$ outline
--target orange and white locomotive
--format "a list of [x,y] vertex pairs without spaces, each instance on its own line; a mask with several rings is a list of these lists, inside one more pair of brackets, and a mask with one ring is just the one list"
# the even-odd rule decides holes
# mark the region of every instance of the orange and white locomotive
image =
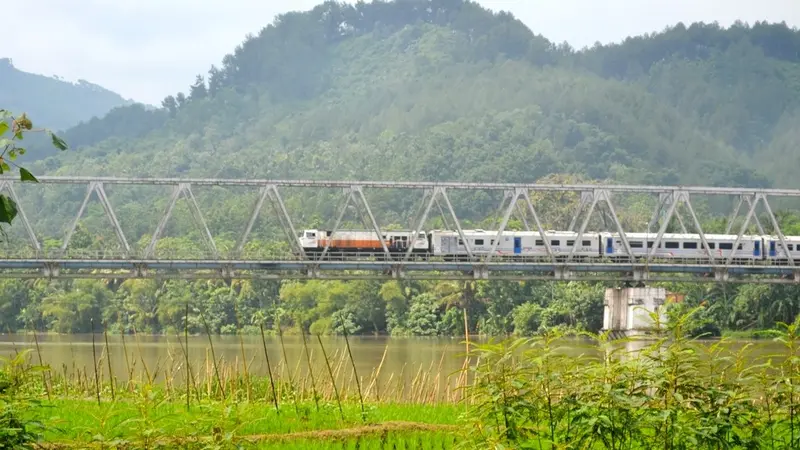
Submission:
[[[339,230],[333,237],[331,231],[319,230],[304,230],[300,240],[300,244],[306,253],[314,254],[323,251],[327,245],[330,253],[379,253],[383,252],[381,241],[375,231],[355,230]],[[413,231],[395,230],[397,231],[382,231],[383,242],[390,252],[404,252],[408,251]],[[419,232],[412,244],[414,253],[424,253],[429,251],[429,242],[425,232]]]

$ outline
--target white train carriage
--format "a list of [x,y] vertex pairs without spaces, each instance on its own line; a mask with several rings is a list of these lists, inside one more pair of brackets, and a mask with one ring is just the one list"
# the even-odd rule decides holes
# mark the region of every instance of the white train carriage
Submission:
[[764,243],[764,247],[765,259],[771,260],[780,263],[784,263],[788,262],[788,256],[791,255],[796,261],[800,260],[800,236],[784,236],[784,239],[788,248],[788,252],[784,249],[779,236],[763,235]]
[[[300,244],[306,252],[321,252],[328,244],[329,252],[348,253],[352,252],[359,253],[380,253],[384,251],[376,231],[354,230],[340,230],[335,233],[324,230],[304,230],[299,239]],[[408,249],[411,236],[413,232],[408,230],[396,230],[392,231],[382,231],[382,237],[385,245],[390,252],[404,252]],[[419,232],[413,242],[413,253],[428,253],[429,247],[427,236],[424,232]]]
[[[737,235],[727,235],[707,234],[705,236],[712,254],[716,258],[728,258],[732,252],[735,260],[760,260],[764,258],[762,237],[757,235],[743,235],[734,251],[733,246],[736,241]],[[708,259],[708,253],[705,249],[699,234],[672,234],[664,233],[653,257],[659,259]],[[657,233],[626,233],[633,257],[646,257],[651,250],[657,237]],[[616,233],[601,233],[602,254],[608,258],[629,257],[620,236]]]
[[[500,241],[497,245],[495,256],[515,257],[547,257],[547,250],[544,241],[539,233],[535,231],[504,231],[500,237]],[[433,255],[462,257],[468,255],[466,246],[457,231],[443,230],[437,230],[429,233]],[[485,255],[489,253],[497,236],[497,230],[464,230],[464,235],[474,255]],[[576,245],[577,233],[560,231],[546,231],[545,236],[549,241],[553,253],[557,256],[567,256]],[[575,257],[599,257],[599,233],[584,233],[574,253]]]

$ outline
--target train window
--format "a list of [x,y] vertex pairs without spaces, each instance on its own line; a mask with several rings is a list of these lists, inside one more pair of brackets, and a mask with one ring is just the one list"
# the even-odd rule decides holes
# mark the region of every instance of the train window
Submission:
[[566,245],[570,247],[573,246],[574,246],[575,241],[573,240],[568,240]]
[[551,246],[560,246],[560,240],[551,240]]
[[311,232],[307,232],[306,235],[307,238],[313,238],[317,235],[315,233]]
[[679,247],[679,243],[677,242],[667,242],[664,244],[664,248],[671,249],[678,249]]
[[716,245],[716,244],[712,242],[710,243],[709,244],[709,249],[715,249]]
[[591,241],[587,240],[583,240],[585,241],[582,241],[582,246],[591,246]]
[[789,251],[793,251],[793,244],[787,244],[788,249]]
[[684,242],[683,244],[683,248],[686,249],[697,249],[697,243],[695,242]]
[[544,244],[543,240],[536,240],[535,243],[536,246],[543,246]]
[[420,232],[418,237],[420,238],[424,238],[422,239],[426,238],[426,236],[424,232]]
[[494,245],[495,241],[496,240],[492,239],[490,241],[490,245]]
[[459,238],[458,241],[458,245],[462,246],[464,245],[464,241],[463,240]]
[[733,246],[733,244],[731,243],[720,243],[719,245],[719,249],[724,250],[732,250]]
[[643,242],[641,241],[630,241],[629,244],[631,248],[643,248]]
[[647,244],[647,248],[650,249],[653,247],[654,242],[652,241],[648,241]]
[[742,250],[743,248],[743,244],[741,243],[739,244],[738,245],[737,250]]
[[475,245],[484,245],[484,240],[482,239],[475,239]]

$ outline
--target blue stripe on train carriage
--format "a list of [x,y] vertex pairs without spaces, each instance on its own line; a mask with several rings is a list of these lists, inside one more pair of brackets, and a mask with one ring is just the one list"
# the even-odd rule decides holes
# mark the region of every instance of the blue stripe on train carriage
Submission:
[[757,241],[754,242],[753,256],[757,256],[756,257],[760,256],[761,252],[761,242]]
[[777,252],[776,251],[776,244],[774,240],[769,242],[769,256],[771,257],[775,257]]
[[606,254],[612,254],[613,252],[613,238],[609,237],[610,238],[607,238],[606,250]]
[[514,237],[514,254],[521,254],[522,250],[522,248],[521,237]]

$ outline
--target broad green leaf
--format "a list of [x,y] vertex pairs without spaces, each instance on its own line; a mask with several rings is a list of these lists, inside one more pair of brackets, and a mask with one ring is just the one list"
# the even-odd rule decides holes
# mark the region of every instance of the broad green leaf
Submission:
[[9,127],[8,123],[4,121],[0,122],[0,135],[6,134],[5,133],[7,130],[8,132]]
[[24,148],[18,147],[16,150],[19,155],[21,156],[25,154],[26,150]]
[[0,162],[0,168],[5,172],[9,171],[10,169],[9,165],[4,161]]
[[0,194],[0,223],[4,223],[11,224],[18,212],[16,203],[12,199],[5,195]]
[[19,168],[20,172],[20,177],[22,182],[26,181],[37,182],[38,184],[38,179],[30,172],[26,169],[22,167]]
[[17,151],[16,150],[12,148],[13,149],[9,150],[8,155],[9,159],[13,161],[16,160],[17,155]]
[[50,133],[51,134],[52,142],[54,146],[61,150],[65,150],[67,149],[67,145],[65,141],[54,134]]

